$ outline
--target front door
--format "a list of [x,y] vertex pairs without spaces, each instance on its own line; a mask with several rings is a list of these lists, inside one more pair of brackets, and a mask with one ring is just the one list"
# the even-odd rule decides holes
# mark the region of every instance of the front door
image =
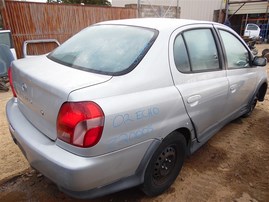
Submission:
[[224,52],[226,56],[227,72],[227,77],[229,82],[229,86],[228,103],[229,103],[225,109],[225,115],[229,116],[240,113],[240,110],[246,110],[247,107],[253,96],[253,91],[254,93],[257,83],[257,72],[256,67],[251,67],[250,64],[251,59],[249,50],[245,47],[241,40],[237,38],[237,37],[227,30],[219,29],[220,34],[224,48]]

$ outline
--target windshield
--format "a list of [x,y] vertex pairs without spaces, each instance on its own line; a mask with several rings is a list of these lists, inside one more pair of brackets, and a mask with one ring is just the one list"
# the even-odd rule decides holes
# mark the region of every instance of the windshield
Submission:
[[86,28],[68,40],[48,55],[48,58],[56,62],[66,65],[70,67],[103,74],[114,75],[121,75],[130,71],[140,62],[153,43],[157,35],[158,31],[144,28],[120,25],[97,25]]

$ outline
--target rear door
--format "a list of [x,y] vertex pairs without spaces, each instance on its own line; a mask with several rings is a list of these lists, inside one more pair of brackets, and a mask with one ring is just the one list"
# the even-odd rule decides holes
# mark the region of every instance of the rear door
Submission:
[[230,115],[235,114],[240,112],[240,110],[245,110],[252,97],[256,87],[258,78],[257,71],[256,67],[253,67],[249,64],[252,59],[251,54],[246,45],[236,34],[230,31],[220,27],[218,28],[220,36],[223,46],[224,53],[226,56],[227,76],[229,83],[228,104],[225,110],[226,115]]
[[222,68],[223,66],[223,61],[219,51],[220,45],[217,41],[217,35],[211,24],[205,24],[198,27],[194,25],[182,28],[175,31],[171,37],[169,50],[170,56],[170,65],[175,85],[181,94],[185,104],[186,109],[195,126],[197,135],[199,139],[209,137],[219,125],[219,124],[223,119],[223,110],[226,106],[228,90],[228,81],[226,77],[226,70]]

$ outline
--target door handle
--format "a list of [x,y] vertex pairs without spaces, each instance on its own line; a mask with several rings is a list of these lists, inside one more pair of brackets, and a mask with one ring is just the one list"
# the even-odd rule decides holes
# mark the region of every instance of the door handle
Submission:
[[194,95],[189,97],[188,96],[187,103],[190,104],[191,107],[195,106],[200,102],[198,101],[202,98],[201,97],[200,95]]
[[231,93],[235,93],[236,92],[236,88],[232,87],[230,87],[230,89]]

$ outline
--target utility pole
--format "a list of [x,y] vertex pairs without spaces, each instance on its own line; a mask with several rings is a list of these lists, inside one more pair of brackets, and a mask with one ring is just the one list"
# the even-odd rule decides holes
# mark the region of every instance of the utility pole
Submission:
[[229,0],[226,0],[225,9],[225,21],[224,21],[225,23],[228,18],[229,2]]
[[137,5],[138,18],[142,17],[141,16],[141,9],[140,11],[141,7],[141,0],[138,0]]
[[179,11],[179,0],[177,0],[176,14],[176,18],[180,18]]

